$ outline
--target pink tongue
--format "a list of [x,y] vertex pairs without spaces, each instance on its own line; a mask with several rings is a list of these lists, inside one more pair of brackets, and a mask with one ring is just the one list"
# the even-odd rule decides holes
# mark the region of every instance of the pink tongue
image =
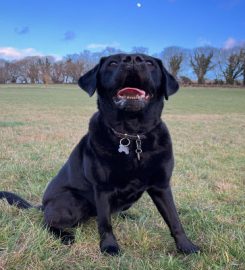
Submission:
[[137,88],[136,88],[127,87],[122,89],[116,94],[119,96],[138,96],[136,95],[143,97],[145,97],[145,91],[141,90]]

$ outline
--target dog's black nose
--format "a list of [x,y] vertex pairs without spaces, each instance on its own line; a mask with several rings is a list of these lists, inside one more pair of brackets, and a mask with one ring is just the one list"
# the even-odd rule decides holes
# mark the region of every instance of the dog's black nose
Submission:
[[138,54],[134,55],[126,55],[122,60],[122,62],[129,64],[139,64],[143,62],[144,62],[144,60],[142,56],[141,55],[137,55]]

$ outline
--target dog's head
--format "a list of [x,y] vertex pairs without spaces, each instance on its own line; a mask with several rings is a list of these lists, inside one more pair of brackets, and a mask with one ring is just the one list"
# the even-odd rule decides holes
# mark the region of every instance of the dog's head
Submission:
[[78,82],[79,86],[91,96],[92,96],[97,89],[99,98],[105,99],[118,109],[128,111],[138,111],[142,110],[154,101],[165,98],[166,99],[178,90],[179,86],[175,79],[164,67],[160,59],[142,54],[118,54],[101,58],[100,63],[81,77]]

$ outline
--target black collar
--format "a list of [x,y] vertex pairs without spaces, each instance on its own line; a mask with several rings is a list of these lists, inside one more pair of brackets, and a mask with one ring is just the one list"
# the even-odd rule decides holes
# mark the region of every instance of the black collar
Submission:
[[145,139],[147,138],[145,134],[146,133],[140,134],[132,134],[122,133],[117,131],[113,128],[110,128],[117,137],[122,138],[127,138],[131,140],[138,140],[138,139],[140,140]]
[[137,156],[138,161],[142,160],[141,159],[141,155],[143,151],[142,152],[141,141],[142,139],[146,139],[146,138],[145,134],[133,134],[121,133],[112,128],[110,128],[115,135],[120,138],[119,146],[118,151],[120,153],[125,153],[127,156],[129,153],[129,146],[131,142],[131,140],[135,140],[136,146],[135,152]]

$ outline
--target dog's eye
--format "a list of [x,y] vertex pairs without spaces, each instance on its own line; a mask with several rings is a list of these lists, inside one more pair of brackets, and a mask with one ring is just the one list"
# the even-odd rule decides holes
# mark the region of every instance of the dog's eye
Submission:
[[118,63],[115,61],[111,61],[109,64],[109,66],[118,66]]
[[153,64],[153,62],[149,60],[146,60],[147,65],[152,66]]

